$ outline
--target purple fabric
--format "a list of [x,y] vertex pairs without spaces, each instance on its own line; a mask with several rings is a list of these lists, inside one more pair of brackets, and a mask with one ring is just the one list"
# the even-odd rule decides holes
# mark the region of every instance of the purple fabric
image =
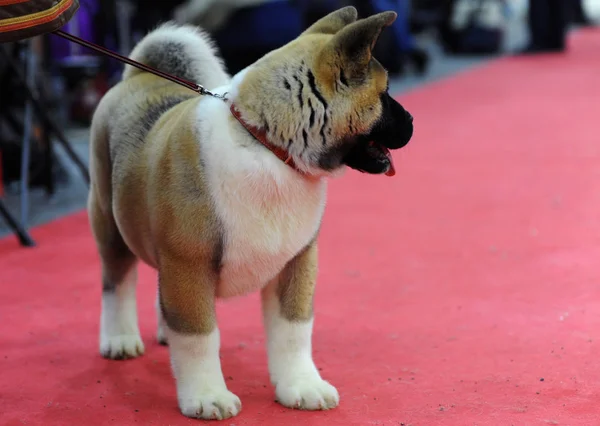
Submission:
[[[94,39],[94,16],[98,8],[98,0],[80,0],[80,7],[78,11],[75,15],[61,30],[72,34],[91,42],[102,44],[101,41]],[[89,56],[95,54],[87,49],[60,37],[54,36],[49,38],[50,48],[53,60],[57,62],[61,62],[74,56]]]

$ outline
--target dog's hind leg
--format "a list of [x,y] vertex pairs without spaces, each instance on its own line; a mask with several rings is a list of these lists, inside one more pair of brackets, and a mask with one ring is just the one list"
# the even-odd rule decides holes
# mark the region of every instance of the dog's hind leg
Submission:
[[99,208],[98,203],[92,194],[89,203],[89,213],[91,225],[95,236],[101,260],[102,270],[102,300],[100,324],[100,354],[106,358],[119,359],[134,358],[144,353],[144,346],[141,339],[138,325],[136,296],[137,274],[137,259],[124,242],[118,230],[112,215],[108,215]]
[[91,186],[88,201],[88,211],[92,232],[95,238],[101,262],[102,272],[102,299],[99,342],[101,355],[107,358],[123,359],[136,357],[144,353],[144,346],[140,336],[137,314],[136,287],[137,283],[137,259],[125,243],[118,228],[113,214],[107,142],[102,133],[92,125],[92,136],[90,146],[91,153],[90,158]]

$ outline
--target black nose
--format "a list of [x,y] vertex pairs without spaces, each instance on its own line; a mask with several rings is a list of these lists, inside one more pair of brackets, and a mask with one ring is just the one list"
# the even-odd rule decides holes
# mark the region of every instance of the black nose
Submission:
[[414,119],[412,115],[408,112],[406,112],[407,117],[408,121],[410,121],[412,123]]

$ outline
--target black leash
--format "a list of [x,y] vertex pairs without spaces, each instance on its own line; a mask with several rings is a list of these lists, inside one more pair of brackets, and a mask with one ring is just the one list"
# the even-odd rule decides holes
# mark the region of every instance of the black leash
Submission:
[[221,99],[225,99],[225,95],[216,94],[204,88],[202,85],[188,81],[184,79],[177,77],[136,61],[105,48],[101,46],[85,40],[71,34],[58,30],[52,33],[78,44],[137,68],[161,77],[190,89],[202,95],[206,95]]

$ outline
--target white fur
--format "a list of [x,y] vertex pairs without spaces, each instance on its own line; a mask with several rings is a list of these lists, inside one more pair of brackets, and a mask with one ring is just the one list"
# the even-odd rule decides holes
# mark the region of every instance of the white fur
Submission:
[[137,270],[135,266],[116,287],[114,292],[102,292],[102,299],[101,317],[100,326],[100,353],[106,358],[132,358],[144,354],[144,345],[141,339],[138,325],[136,293]]
[[[305,179],[260,144],[231,116],[228,103],[218,99],[206,98],[198,106],[194,130],[201,147],[210,194],[225,233],[225,245],[220,278],[216,293],[219,298],[245,294],[262,288],[276,277],[290,260],[316,236],[325,207],[326,195],[326,182],[324,178]],[[269,366],[278,401],[284,406],[316,410],[336,407],[339,401],[337,390],[321,378],[312,360],[311,345],[312,321],[300,324],[292,323],[279,316],[277,298],[272,298],[273,305],[265,308],[265,322],[268,332]],[[219,357],[219,330],[207,336],[184,336],[174,332],[166,327],[181,412],[187,416],[208,419],[225,418],[237,415],[242,410],[239,398],[228,391],[222,375]],[[216,93],[228,93],[229,102],[235,101],[237,86],[246,72],[242,72],[233,79],[231,85],[212,89]]]
[[[147,52],[170,42],[180,43],[184,48],[185,58],[188,62],[189,68],[195,72],[196,83],[200,83],[208,88],[221,85],[229,80],[229,76],[226,72],[222,60],[217,54],[217,50],[213,40],[202,30],[198,27],[189,25],[177,25],[168,21],[146,35],[135,47],[130,54],[131,59],[148,64],[146,56]],[[127,79],[141,70],[126,64],[123,73],[123,79]],[[161,71],[169,72],[168,68]]]
[[[202,153],[210,195],[225,234],[221,273],[216,292],[217,297],[228,297],[245,294],[261,289],[282,271],[286,264],[316,237],[325,208],[327,184],[324,176],[307,178],[296,172],[255,140],[230,114],[229,102],[235,102],[239,85],[246,74],[245,70],[239,73],[230,81],[212,58],[212,47],[202,33],[183,28],[165,26],[146,36],[131,54],[135,59],[142,60],[146,49],[155,49],[170,39],[184,44],[198,82],[217,93],[228,93],[228,102],[205,96],[199,103],[191,124]],[[223,419],[237,415],[241,409],[240,399],[228,390],[223,377],[219,356],[220,337],[217,327],[210,335],[184,335],[171,330],[165,323],[157,305],[158,339],[167,336],[180,409],[185,416],[207,419]],[[293,323],[280,316],[277,297],[269,297],[263,309],[268,338],[269,367],[277,398],[282,405],[307,409],[325,409],[334,407],[340,402],[337,390],[321,378],[312,358],[311,347],[312,321]],[[124,293],[113,300],[107,295],[103,309],[103,335],[132,336],[136,349],[141,342],[135,319],[135,286],[122,286]],[[135,71],[129,67],[124,73],[125,79]]]
[[[306,179],[284,163],[271,152],[257,142],[231,115],[228,104],[218,99],[209,98],[198,104],[196,132],[205,158],[207,180],[216,211],[225,231],[225,247],[217,296],[222,297],[238,296],[260,289],[281,271],[286,263],[290,260],[316,236],[325,207],[327,186],[324,178]],[[236,88],[246,72],[242,71],[232,81],[231,86],[214,89],[217,93],[227,92],[230,101],[235,101]]]
[[311,410],[318,410],[334,408],[339,404],[339,394],[335,387],[321,378],[312,358],[312,349],[311,340],[312,336],[313,320],[302,322],[292,322],[284,318],[280,313],[280,307],[278,299],[273,290],[267,289],[268,294],[263,300],[263,315],[267,336],[267,346],[269,369],[271,381],[275,387],[275,392],[277,399],[282,405],[292,408]]
[[167,328],[167,335],[169,343],[172,367],[175,376],[179,406],[182,413],[186,416],[195,418],[220,420],[235,416],[241,411],[241,402],[239,398],[228,390],[222,373],[219,355],[220,337],[218,328],[208,335],[182,335]]

